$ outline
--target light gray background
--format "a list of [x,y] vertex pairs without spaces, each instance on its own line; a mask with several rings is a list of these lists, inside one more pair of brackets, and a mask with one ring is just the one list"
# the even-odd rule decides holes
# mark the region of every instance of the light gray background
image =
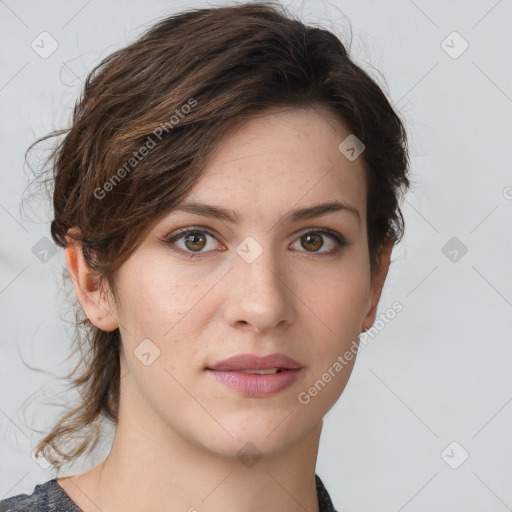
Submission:
[[[378,312],[384,312],[397,300],[404,308],[359,354],[350,382],[338,402],[325,418],[317,468],[339,512],[430,511],[499,512],[512,509],[511,374],[511,208],[512,47],[509,35],[512,24],[512,1],[322,1],[286,2],[306,21],[318,21],[348,40],[353,29],[352,54],[379,82],[405,118],[410,136],[412,173],[415,184],[403,205],[407,235],[396,249]],[[45,404],[73,398],[52,375],[63,375],[72,362],[66,362],[72,330],[64,321],[72,312],[59,283],[65,257],[61,249],[45,263],[32,250],[41,239],[49,236],[49,205],[36,206],[34,214],[21,216],[19,199],[27,183],[24,151],[35,138],[66,124],[86,74],[105,56],[135,38],[155,20],[183,8],[209,5],[198,1],[28,1],[0,0],[0,97],[1,163],[0,220],[1,224],[0,293],[1,314],[0,497],[32,492],[34,486],[56,475],[39,467],[30,456],[38,437],[30,428],[49,429],[60,410]],[[59,43],[56,51],[44,60],[30,46],[46,30]],[[100,462],[108,452],[108,441],[96,455],[69,469],[81,472]],[[442,247],[454,236],[468,249],[466,254],[450,252]],[[457,59],[449,56],[462,50],[463,40],[447,36],[456,30],[470,46]],[[48,373],[30,371],[21,360]],[[459,465],[466,451],[470,455],[456,470],[449,466]]]

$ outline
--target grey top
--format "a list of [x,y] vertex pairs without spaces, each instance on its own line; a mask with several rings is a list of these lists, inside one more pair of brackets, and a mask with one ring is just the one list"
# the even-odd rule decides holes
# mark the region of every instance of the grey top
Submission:
[[[56,478],[35,486],[31,495],[21,494],[3,499],[0,503],[0,512],[83,512],[71,499],[68,495],[58,483]],[[337,512],[333,506],[331,499],[320,478],[315,474],[316,487],[320,512]]]

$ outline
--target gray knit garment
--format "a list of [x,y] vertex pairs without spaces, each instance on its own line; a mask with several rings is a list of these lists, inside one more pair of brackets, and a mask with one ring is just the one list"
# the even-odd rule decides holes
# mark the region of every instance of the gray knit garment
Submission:
[[[83,512],[71,499],[57,482],[56,477],[42,484],[36,485],[31,495],[21,494],[3,499],[0,503],[0,512]],[[315,475],[316,487],[320,512],[337,512],[334,508],[329,495],[318,475]]]

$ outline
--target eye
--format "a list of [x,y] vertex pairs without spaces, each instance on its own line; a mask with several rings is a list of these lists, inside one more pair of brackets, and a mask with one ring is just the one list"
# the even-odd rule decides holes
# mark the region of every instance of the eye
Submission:
[[[303,232],[295,243],[300,243],[301,246],[307,248],[305,252],[310,253],[315,257],[317,252],[320,255],[327,255],[327,256],[336,254],[341,248],[345,247],[349,244],[344,237],[335,231],[324,229],[311,231]],[[320,252],[319,251],[324,245],[324,237],[331,239],[331,248],[328,250]]]
[[[215,236],[208,230],[189,227],[181,230],[176,234],[165,240],[166,243],[169,244],[170,249],[189,258],[197,258],[203,255],[199,252],[207,246],[207,237],[215,238]],[[185,246],[177,249],[173,247],[178,241],[182,242]]]
[[[211,250],[202,250],[208,247],[208,237],[215,239],[215,235],[208,230],[201,228],[188,227],[183,229],[167,238],[163,240],[169,247],[172,251],[191,259],[201,257]],[[314,257],[318,255],[334,255],[342,248],[348,245],[346,239],[338,232],[327,229],[314,230],[310,229],[302,233],[294,244],[300,243],[303,248],[307,248],[307,251],[298,251],[309,253]],[[324,238],[330,239],[330,250],[318,252],[325,245]],[[180,248],[178,241],[182,244]]]

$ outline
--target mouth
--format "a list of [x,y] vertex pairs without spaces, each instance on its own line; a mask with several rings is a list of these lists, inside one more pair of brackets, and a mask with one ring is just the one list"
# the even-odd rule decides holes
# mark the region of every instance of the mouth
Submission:
[[220,361],[208,367],[207,369],[216,371],[221,370],[228,371],[235,370],[241,372],[264,371],[268,370],[272,372],[302,368],[298,362],[283,354],[279,353],[270,354],[265,356],[260,356],[256,354],[246,353],[248,354],[239,354]]
[[282,373],[280,372],[285,371],[288,369],[276,368],[272,368],[268,369],[250,370],[238,370],[239,373],[244,373],[261,374],[265,374]]
[[292,385],[299,377],[304,370],[298,362],[283,354],[277,353],[261,356],[254,354],[248,353],[246,354],[238,354],[218,362],[206,368],[207,373],[215,377],[215,379],[231,389],[246,397],[266,397],[277,393]]
[[235,370],[218,370],[207,368],[207,372],[211,375],[218,381],[227,387],[246,397],[259,398],[268,397],[284,390],[293,384],[299,377],[303,370],[302,368],[291,369],[283,368],[273,368],[254,370],[245,369]]

